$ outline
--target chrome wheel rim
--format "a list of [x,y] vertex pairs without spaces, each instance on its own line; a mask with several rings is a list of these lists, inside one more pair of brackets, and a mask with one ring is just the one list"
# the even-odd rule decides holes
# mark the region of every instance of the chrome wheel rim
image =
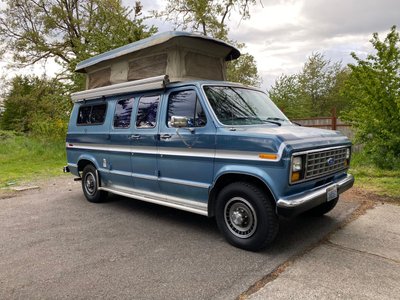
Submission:
[[96,190],[96,179],[93,173],[89,172],[85,175],[84,182],[85,191],[88,192],[86,193],[92,196],[95,194]]
[[246,200],[242,198],[238,197],[234,197],[227,202],[225,206],[224,212],[224,216],[225,222],[230,231],[236,236],[240,238],[246,238],[250,237],[255,233],[257,226],[257,217],[254,209],[252,205]]

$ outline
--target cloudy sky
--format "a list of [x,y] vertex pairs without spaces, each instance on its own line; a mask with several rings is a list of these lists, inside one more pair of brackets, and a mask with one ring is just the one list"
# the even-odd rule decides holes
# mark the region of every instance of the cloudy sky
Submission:
[[[263,79],[262,90],[269,89],[277,77],[283,74],[293,74],[299,72],[307,58],[314,52],[325,53],[325,57],[334,61],[342,60],[344,65],[353,61],[349,53],[354,52],[361,58],[374,51],[369,42],[373,32],[378,32],[382,41],[390,29],[395,24],[400,32],[400,0],[262,0],[262,6],[258,0],[258,5],[251,7],[251,19],[240,22],[240,17],[233,14],[228,25],[230,29],[229,38],[247,45],[246,51],[255,57],[260,75]],[[149,10],[161,10],[166,2],[162,0],[141,0],[145,16]],[[158,27],[160,32],[172,30],[172,26],[160,20],[147,19],[146,23]],[[38,74],[43,70],[43,66],[37,66],[33,69],[28,69],[21,72],[28,74],[34,72]],[[59,68],[53,63],[47,67],[47,74],[51,75]],[[133,5],[134,0],[122,0],[125,6]],[[0,8],[4,8],[4,3],[0,1]],[[0,67],[4,66],[6,62],[0,62]]]
[[[315,52],[325,53],[326,58],[336,61],[341,60],[346,64],[354,61],[350,56],[350,52],[355,52],[361,58],[374,51],[369,42],[373,32],[378,32],[381,40],[385,38],[390,29],[395,24],[400,32],[400,0],[266,0],[262,0],[262,6],[259,4],[251,8],[251,19],[240,22],[240,17],[231,15],[229,38],[246,43],[246,51],[254,56],[257,62],[259,72],[263,80],[262,89],[268,89],[273,85],[276,78],[282,74],[291,74],[299,72],[308,56]],[[143,10],[161,9],[166,1],[142,0]],[[172,29],[171,25],[157,20],[148,19],[146,23],[158,26],[160,32]]]

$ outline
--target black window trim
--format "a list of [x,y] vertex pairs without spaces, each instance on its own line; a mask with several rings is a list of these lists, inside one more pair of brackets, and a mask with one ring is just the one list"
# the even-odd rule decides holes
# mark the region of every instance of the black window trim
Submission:
[[[194,112],[194,127],[192,128],[202,128],[207,126],[208,122],[207,115],[205,111],[204,107],[201,103],[200,99],[197,93],[196,94],[196,100]],[[195,124],[196,118],[197,104],[199,104],[201,108],[204,113],[206,120],[206,124],[202,126],[196,126]]]
[[[160,109],[160,104],[162,99],[162,95],[160,94],[150,94],[146,95],[142,95],[139,99],[138,97],[138,102],[135,115],[135,122],[134,120],[135,125],[135,129],[143,130],[148,129],[153,129],[157,127],[158,119]],[[152,127],[137,127],[137,116],[141,99],[145,97],[154,97],[158,95],[159,99],[157,108],[157,112],[155,120],[155,125]]]
[[[124,129],[128,129],[132,126],[130,126],[132,123],[132,118],[134,110],[133,109],[137,98],[134,96],[131,97],[121,98],[117,100],[116,99],[116,103],[114,111],[112,123],[112,128],[115,130]],[[129,99],[134,99],[133,106],[132,104],[131,118],[130,116],[131,121],[129,126],[127,127],[115,127],[114,124],[115,113],[117,108],[118,102],[124,100],[131,100]]]
[[[78,115],[76,121],[76,126],[91,126],[102,125],[105,123],[107,115],[108,107],[108,102],[103,102],[99,103],[87,104],[79,106],[78,111]],[[79,116],[79,112],[81,108],[87,107],[90,106],[92,107],[91,110],[90,115],[91,115],[93,107],[94,106],[98,106],[99,105],[106,105],[106,107],[104,119],[102,123],[78,123]]]

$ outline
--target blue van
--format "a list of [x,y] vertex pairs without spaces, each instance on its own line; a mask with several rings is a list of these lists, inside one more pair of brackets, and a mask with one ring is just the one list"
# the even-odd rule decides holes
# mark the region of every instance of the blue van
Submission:
[[352,187],[355,178],[348,173],[351,156],[351,141],[340,132],[303,127],[293,124],[274,104],[264,92],[246,85],[227,82],[225,62],[239,57],[239,51],[226,43],[205,37],[181,32],[166,32],[100,55],[78,64],[76,72],[88,73],[87,90],[72,94],[72,100],[75,104],[71,115],[66,142],[68,165],[63,169],[81,179],[83,192],[88,201],[97,202],[104,200],[110,193],[171,207],[215,218],[222,234],[229,243],[243,249],[256,251],[273,241],[278,231],[279,216],[290,217],[305,212],[319,216],[331,211],[337,203],[340,194]]

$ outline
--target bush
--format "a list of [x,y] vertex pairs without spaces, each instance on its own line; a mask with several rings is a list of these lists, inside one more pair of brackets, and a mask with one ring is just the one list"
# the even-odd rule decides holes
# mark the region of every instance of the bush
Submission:
[[362,166],[363,167],[376,167],[385,170],[400,170],[400,157],[387,153],[384,149],[380,148],[380,150],[373,152],[366,150],[352,154],[352,158],[351,165],[354,167]]
[[348,64],[352,71],[350,78],[346,83],[344,93],[349,99],[353,99],[354,108],[342,114],[341,119],[352,124],[357,129],[355,143],[364,143],[366,152],[370,155],[373,162],[379,167],[389,169],[399,168],[400,153],[400,49],[398,45],[400,41],[400,36],[394,25],[383,42],[379,40],[377,33],[374,33],[371,42],[376,51],[375,55],[368,55],[366,60],[359,59],[354,52],[351,54],[358,64]]
[[14,131],[6,130],[0,130],[0,143],[4,143],[9,140],[15,140],[15,137],[18,136],[22,136],[23,134],[24,133]]
[[5,110],[0,124],[2,130],[10,130],[20,132],[28,132],[39,138],[43,138],[47,140],[61,140],[65,139],[68,124],[69,116],[72,106],[68,91],[70,87],[55,80],[50,80],[46,78],[42,78],[25,76],[16,76],[10,81],[8,91],[4,95],[4,100]]

